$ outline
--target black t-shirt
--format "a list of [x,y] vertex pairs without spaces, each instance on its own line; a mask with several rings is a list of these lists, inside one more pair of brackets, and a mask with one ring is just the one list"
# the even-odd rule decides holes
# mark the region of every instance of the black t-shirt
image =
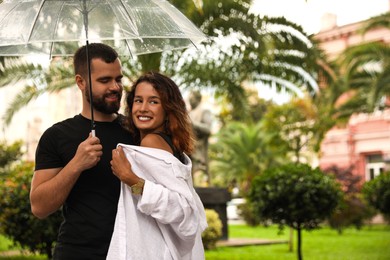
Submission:
[[[63,259],[67,260],[74,259],[105,259],[113,231],[120,189],[120,180],[112,173],[110,162],[112,155],[112,151],[118,143],[134,144],[130,133],[123,129],[120,123],[122,116],[111,122],[96,122],[96,135],[100,140],[103,147],[103,155],[96,166],[83,172],[72,189],[62,208],[64,217],[64,221],[61,225],[54,254],[54,259]],[[40,139],[36,153],[36,170],[64,167],[74,156],[79,144],[87,138],[91,130],[91,121],[78,114],[73,118],[60,122],[47,129]]]

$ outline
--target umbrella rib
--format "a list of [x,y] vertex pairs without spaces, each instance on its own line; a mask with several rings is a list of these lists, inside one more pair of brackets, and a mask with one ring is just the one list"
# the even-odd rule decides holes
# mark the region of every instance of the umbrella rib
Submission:
[[189,38],[188,38],[191,43],[196,49],[196,50],[200,50],[199,49],[195,43]]
[[[130,56],[133,60],[134,56],[134,54],[133,54],[127,39],[125,39],[125,43],[127,47],[127,48],[129,51]],[[133,20],[125,6],[122,0],[119,0],[120,3],[128,16],[128,17],[131,21]],[[136,26],[133,27],[135,27],[134,30],[137,31],[137,35],[138,34],[138,30],[137,30]],[[133,22],[134,26],[136,24]],[[117,24],[120,25],[120,23]]]
[[[59,23],[60,18],[59,20],[60,15],[58,15],[55,25],[52,35],[53,36],[54,36],[54,34],[58,27]],[[52,41],[51,44],[49,54],[51,55],[48,57],[52,57],[52,54],[54,45],[54,41]],[[61,14],[65,4],[64,1],[61,5],[59,14]],[[55,37],[50,37],[53,39]]]
[[[137,35],[138,33],[137,26],[136,28],[134,21],[133,23],[133,18],[131,16],[122,0],[117,1],[119,2],[125,11],[129,20],[131,20],[133,25],[133,30],[137,32]],[[127,39],[124,39],[125,45],[126,45],[128,50],[129,50],[130,56],[132,59],[134,56],[134,55],[132,51],[131,52],[130,44],[129,44]],[[120,27],[120,24],[118,20],[118,24]],[[116,15],[115,18],[117,18]]]
[[134,59],[134,53],[133,55],[132,51],[130,47],[130,44],[129,44],[127,39],[125,39],[125,43],[129,52],[131,58]]
[[134,31],[140,40],[142,40],[140,36],[139,38],[139,32],[135,22],[134,21],[132,17],[128,11],[125,4],[124,4],[122,0],[119,0],[119,1],[126,13],[128,17],[128,19],[132,21],[132,23],[130,23],[134,26],[132,26]]
[[42,0],[40,4],[39,8],[33,21],[33,23],[31,27],[29,32],[28,37],[27,44],[30,40],[32,35],[33,29],[35,26],[37,22],[37,19],[42,9],[45,2],[45,0]]
[[14,9],[18,7],[17,6],[18,5],[13,6],[13,8],[9,10],[7,14],[3,17],[0,19],[0,22],[2,22],[7,16],[11,14]]
[[135,25],[136,24],[133,20],[133,19],[127,9],[125,5],[122,0],[119,0],[119,1],[126,13],[129,19],[130,21],[131,19],[133,26],[134,24],[134,30],[137,31],[138,34],[138,30]]

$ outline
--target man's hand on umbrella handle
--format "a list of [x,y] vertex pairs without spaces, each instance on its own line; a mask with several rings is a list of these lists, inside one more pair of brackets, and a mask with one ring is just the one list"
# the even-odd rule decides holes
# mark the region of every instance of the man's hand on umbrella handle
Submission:
[[103,154],[102,149],[99,138],[92,136],[91,132],[86,140],[79,144],[75,155],[73,159],[78,166],[80,171],[81,170],[85,170],[90,168],[94,166],[99,162],[102,155]]

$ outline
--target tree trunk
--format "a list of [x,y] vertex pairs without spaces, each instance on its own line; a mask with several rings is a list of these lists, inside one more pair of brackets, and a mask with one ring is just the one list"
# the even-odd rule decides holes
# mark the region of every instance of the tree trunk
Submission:
[[303,259],[302,256],[301,239],[301,227],[302,226],[298,225],[297,232],[297,252],[298,260],[302,260]]
[[294,233],[293,235],[294,230],[291,226],[290,228],[289,243],[289,252],[293,252],[293,241]]
[[53,246],[54,248],[53,244],[55,243],[47,243],[50,245],[46,246],[45,251],[46,254],[49,260],[53,259]]
[[[294,229],[291,227],[290,226],[290,230],[289,245],[289,252],[293,252],[293,235],[294,237],[293,233]],[[295,164],[299,164],[299,159],[300,161],[299,155],[300,157],[299,149],[295,149],[294,152],[296,157],[296,161]]]

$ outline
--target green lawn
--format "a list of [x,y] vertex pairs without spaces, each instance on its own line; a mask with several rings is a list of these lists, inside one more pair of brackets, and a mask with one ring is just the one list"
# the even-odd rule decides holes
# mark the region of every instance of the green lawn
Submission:
[[[303,244],[302,249],[303,259],[308,260],[390,260],[390,226],[381,226],[368,226],[359,231],[352,228],[345,230],[343,234],[339,236],[336,231],[328,228],[324,228],[310,232],[304,231],[302,235]],[[289,252],[287,244],[274,244],[276,245],[250,246],[231,248],[226,247],[218,248],[215,250],[206,252],[206,260],[224,260],[228,259],[235,260],[251,260],[255,259],[278,260],[282,260],[297,259],[296,250],[294,246],[294,252]],[[289,231],[287,228],[282,235],[278,235],[277,228],[273,226],[269,228],[259,227],[254,228],[240,225],[234,226],[229,226],[229,237],[283,239],[288,239]],[[294,231],[294,242],[296,242],[296,234]]]
[[8,250],[12,245],[12,241],[10,241],[4,237],[0,235],[0,252]]
[[[343,234],[339,236],[336,231],[328,228],[324,228],[310,232],[304,231],[302,236],[303,242],[303,260],[386,260],[390,259],[390,226],[375,225],[365,227],[359,231],[352,228],[345,230]],[[248,246],[238,247],[222,247],[206,252],[206,260],[252,260],[256,259],[275,260],[297,260],[295,247],[293,252],[289,252],[287,244],[276,244],[274,245]],[[278,231],[275,226],[269,227],[250,227],[243,225],[229,225],[229,237],[234,238],[255,238],[284,240],[288,239],[289,229],[284,230],[284,234],[278,235]],[[46,258],[41,256],[1,256],[1,251],[8,250],[8,246],[13,244],[0,235],[0,259],[19,260],[46,260]],[[296,236],[293,241],[296,242]]]

